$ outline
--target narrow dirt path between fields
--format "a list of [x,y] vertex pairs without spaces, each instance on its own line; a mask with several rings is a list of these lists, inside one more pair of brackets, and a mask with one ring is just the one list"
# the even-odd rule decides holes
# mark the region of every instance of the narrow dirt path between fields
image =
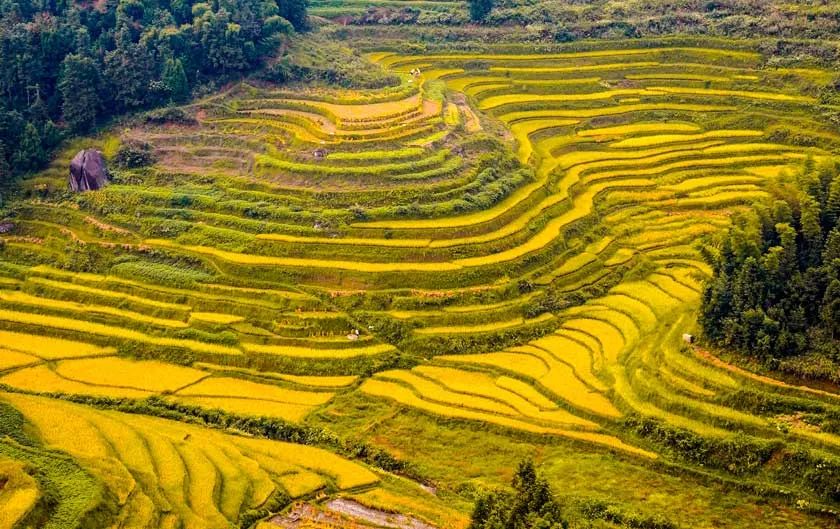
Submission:
[[729,371],[753,380],[770,385],[797,390],[823,396],[827,396],[835,398],[840,398],[838,394],[802,385],[797,385],[789,384],[780,380],[751,372],[722,360],[706,350],[698,347],[693,347],[694,352],[701,358],[715,366]]

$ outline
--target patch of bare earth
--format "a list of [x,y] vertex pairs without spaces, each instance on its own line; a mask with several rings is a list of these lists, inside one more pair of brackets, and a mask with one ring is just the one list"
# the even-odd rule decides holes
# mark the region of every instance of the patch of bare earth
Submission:
[[715,366],[765,384],[781,387],[794,389],[818,395],[834,397],[840,397],[838,394],[802,385],[794,385],[769,377],[751,372],[722,360],[706,350],[695,346],[694,351],[698,356]]
[[398,529],[436,529],[436,527],[416,518],[401,514],[388,512],[366,506],[352,500],[340,498],[328,501],[322,506],[315,505],[308,503],[298,503],[292,506],[286,513],[274,516],[268,521],[284,529],[303,529],[311,527],[329,527],[337,529],[368,529],[372,527]]

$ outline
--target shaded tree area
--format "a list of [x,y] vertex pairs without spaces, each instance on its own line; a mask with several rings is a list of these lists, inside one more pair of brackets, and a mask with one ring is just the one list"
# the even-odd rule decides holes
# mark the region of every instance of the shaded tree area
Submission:
[[223,82],[260,65],[265,57],[274,52],[289,34],[306,28],[306,0],[212,0],[206,3],[192,0],[98,0],[94,2],[37,2],[33,0],[0,0],[0,182],[14,174],[34,170],[41,166],[65,134],[86,132],[116,114],[185,100],[195,87],[212,82]]
[[470,16],[470,19],[475,22],[484,20],[493,8],[493,0],[468,0],[468,4]]
[[513,491],[494,491],[486,494],[478,499],[474,508],[470,529],[567,529],[568,523],[563,519],[561,506],[555,498],[547,481],[538,475],[533,463],[529,461],[524,461],[519,464],[512,483]]
[[809,161],[795,177],[783,178],[771,191],[771,198],[757,204],[751,211],[737,215],[733,220],[733,225],[721,242],[719,253],[711,259],[715,275],[704,290],[701,321],[705,336],[714,344],[759,359],[772,368],[779,368],[812,378],[827,378],[840,383],[840,219],[840,164],[835,161],[826,161],[817,166]]

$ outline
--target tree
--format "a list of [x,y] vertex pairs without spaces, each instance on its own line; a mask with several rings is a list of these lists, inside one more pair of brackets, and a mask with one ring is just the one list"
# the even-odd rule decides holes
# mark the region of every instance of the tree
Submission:
[[62,112],[64,120],[69,128],[73,131],[82,133],[87,131],[95,124],[100,104],[98,93],[98,88],[100,84],[99,72],[96,63],[88,57],[71,53],[64,59],[59,80],[59,88],[62,98]]
[[548,482],[538,475],[533,462],[527,461],[520,462],[512,483],[514,493],[503,491],[493,491],[480,497],[475,504],[470,529],[565,529],[568,524],[563,518],[560,504],[555,500]]
[[150,102],[151,96],[149,89],[151,81],[155,79],[154,74],[156,70],[154,61],[147,49],[141,44],[130,43],[123,40],[114,51],[108,53],[105,57],[105,74],[109,82],[111,95],[116,106],[121,110],[129,110],[141,107]]
[[483,21],[493,8],[493,0],[468,0],[470,17],[473,22],[478,22]]
[[279,11],[279,15],[291,23],[295,30],[300,31],[304,31],[308,29],[308,19],[307,14],[308,4],[308,0],[277,0]]
[[43,148],[41,137],[37,129],[32,123],[28,123],[25,128],[17,149],[13,157],[13,163],[16,169],[22,171],[31,171],[36,169],[46,160],[46,154]]
[[840,338],[840,280],[834,279],[826,290],[821,311],[821,317],[826,329],[830,336],[834,339]]
[[1,184],[9,179],[11,175],[11,173],[7,158],[7,152],[5,144],[0,140],[0,184]]
[[806,266],[815,266],[819,263],[823,240],[822,228],[820,223],[821,215],[820,205],[812,196],[807,193],[802,193],[800,200],[800,209],[801,207],[800,222],[804,245],[804,250],[803,254]]
[[169,58],[165,63],[161,77],[161,79],[168,92],[171,101],[180,102],[185,101],[189,96],[189,84],[182,63],[180,59],[173,59]]

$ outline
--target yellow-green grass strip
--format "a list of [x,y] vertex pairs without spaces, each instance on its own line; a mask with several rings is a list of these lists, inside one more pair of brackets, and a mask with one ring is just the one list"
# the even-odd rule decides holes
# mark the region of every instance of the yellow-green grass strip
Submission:
[[[486,374],[447,367],[421,365],[413,369],[411,373],[417,373],[442,385],[453,392],[482,397],[503,403],[524,417],[547,423],[574,425],[587,428],[597,428],[596,424],[560,409],[532,387],[518,380],[502,377],[502,383]],[[504,385],[511,386],[517,390],[507,389]],[[537,405],[527,397],[541,403]],[[422,395],[427,395],[421,390]]]
[[337,486],[342,490],[355,488],[375,484],[380,480],[375,474],[362,465],[332,453],[326,450],[310,446],[241,437],[237,437],[235,443],[246,451],[246,455],[250,451],[258,452],[277,460],[308,469],[319,474],[329,476],[334,479]]
[[455,355],[447,355],[437,356],[436,360],[450,362],[483,365],[502,369],[538,380],[547,374],[550,368],[548,364],[539,356],[527,351],[519,352],[513,350],[509,351],[479,354]]
[[[518,417],[520,413],[507,402],[476,393],[466,393],[448,388],[440,381],[427,377],[422,376],[412,371],[396,370],[378,372],[375,378],[401,382],[410,386],[423,400],[436,402],[455,407],[461,407],[496,414]],[[461,373],[465,372],[455,370]]]
[[588,215],[592,210],[594,198],[597,194],[612,187],[643,187],[656,185],[653,181],[646,179],[630,179],[626,180],[606,182],[594,185],[576,198],[573,208],[549,221],[546,226],[526,242],[511,249],[494,254],[479,257],[459,259],[454,261],[457,266],[470,267],[496,264],[513,260],[543,248],[559,237],[563,229],[571,223]]
[[564,109],[530,110],[510,112],[501,114],[498,118],[509,124],[524,119],[549,118],[553,117],[562,118],[582,119],[649,111],[664,110],[679,112],[716,112],[737,111],[738,107],[730,105],[716,105],[660,102],[662,103],[655,103],[623,104],[603,107],[579,109]]
[[741,175],[723,175],[719,176],[700,176],[685,179],[678,183],[663,186],[660,188],[678,192],[689,192],[716,186],[749,183],[759,183],[763,180],[758,176]]
[[292,375],[270,371],[260,371],[256,369],[217,365],[203,362],[198,362],[192,365],[197,368],[206,369],[223,373],[225,372],[240,373],[260,377],[287,381],[298,385],[309,386],[317,388],[330,388],[345,387],[351,385],[359,378],[355,375],[339,376],[313,376]]
[[613,136],[627,136],[637,134],[673,132],[683,132],[688,133],[701,131],[700,127],[694,124],[677,122],[662,122],[660,123],[632,123],[628,124],[586,129],[577,131],[577,135],[584,137]]
[[[655,73],[633,74],[627,74],[623,77],[630,80],[684,80],[708,82],[728,82],[732,80],[728,77],[678,72],[673,72],[669,73]],[[740,76],[733,76],[734,79]]]
[[138,331],[95,323],[85,322],[74,319],[13,311],[0,309],[0,320],[28,325],[33,325],[115,338],[161,346],[182,348],[205,353],[238,355],[242,354],[240,350],[232,347],[190,340],[151,336]]
[[543,54],[497,54],[475,53],[427,54],[415,56],[404,55],[388,65],[392,67],[400,63],[450,61],[464,60],[469,61],[544,61],[562,59],[570,59],[600,57],[616,57],[646,55],[665,53],[695,53],[699,55],[706,55],[756,60],[760,59],[760,53],[717,48],[676,46],[670,47],[636,48],[551,53]]
[[171,328],[185,328],[189,325],[184,321],[154,317],[135,312],[102,305],[94,305],[34,296],[21,292],[10,292],[0,291],[0,300],[17,305],[22,305],[66,312],[85,314],[86,313],[107,315],[152,325]]
[[637,68],[651,68],[660,66],[661,62],[647,61],[638,61],[634,62],[611,63],[599,64],[586,64],[574,66],[552,66],[530,67],[504,66],[491,66],[488,71],[495,72],[501,72],[513,74],[551,74],[555,73],[559,74],[585,72],[619,70],[627,70]]
[[399,247],[406,247],[419,248],[426,247],[431,243],[431,239],[394,239],[376,238],[308,237],[279,234],[268,233],[255,235],[257,239],[267,240],[298,244],[326,244],[337,245]]
[[579,432],[545,427],[507,417],[439,404],[422,400],[409,389],[395,383],[377,379],[368,379],[362,386],[362,391],[371,395],[396,401],[401,404],[419,409],[435,415],[485,422],[509,428],[527,431],[532,433],[557,435],[576,440],[592,443],[651,458],[656,458],[655,454],[624,443],[616,437],[589,432]]
[[0,457],[0,476],[5,484],[0,491],[0,529],[14,529],[26,515],[34,510],[40,497],[38,482],[28,472],[24,462]]
[[495,379],[496,385],[502,388],[517,394],[525,399],[539,408],[546,410],[554,410],[558,408],[557,404],[538,391],[532,386],[518,379],[505,376],[501,376]]
[[[176,394],[180,396],[199,397],[212,397],[254,399],[312,406],[317,406],[328,402],[332,397],[334,393],[321,391],[302,391],[230,377],[209,377],[180,389]],[[201,372],[205,378],[206,373]]]
[[[78,292],[86,294],[94,294],[101,297],[128,301],[156,308],[161,308],[182,311],[188,311],[191,307],[187,305],[162,302],[138,296],[108,290],[101,287],[94,288],[72,283],[52,280],[38,277],[28,277],[27,282],[33,283],[56,289]],[[94,276],[96,281],[102,281],[105,276]],[[83,276],[79,279],[88,279],[88,276]]]
[[544,313],[536,317],[528,319],[520,318],[504,321],[498,321],[474,325],[448,326],[426,327],[414,330],[418,334],[460,334],[483,333],[541,323],[554,319],[554,315],[550,313]]
[[808,96],[794,95],[771,92],[713,89],[666,86],[653,86],[648,89],[662,92],[675,94],[730,97],[734,97],[751,99],[801,103],[808,104],[816,102],[815,98]]
[[548,94],[516,93],[487,97],[479,102],[479,108],[483,110],[491,110],[506,105],[521,103],[525,104],[542,103],[564,103],[572,101],[595,101],[630,96],[660,96],[664,95],[663,91],[652,89],[614,89],[588,93],[562,94]]
[[395,351],[394,347],[388,344],[379,344],[362,347],[334,349],[311,348],[280,345],[267,345],[248,343],[243,343],[242,346],[248,352],[300,358],[344,359],[365,356],[373,356],[388,353]]
[[172,401],[213,410],[218,409],[229,413],[254,417],[271,417],[293,422],[300,422],[313,410],[315,406],[304,404],[298,404],[253,398],[190,396],[174,395],[166,399]]
[[340,269],[371,273],[401,271],[450,271],[457,270],[461,266],[448,262],[389,262],[391,263],[336,260],[329,260],[277,257],[238,253],[205,246],[181,245],[172,241],[161,239],[152,239],[145,241],[147,245],[196,253],[210,256],[238,264],[258,266],[281,266],[307,268],[307,267]]
[[699,141],[708,139],[741,138],[762,136],[764,132],[755,130],[743,130],[732,129],[728,130],[715,130],[697,134],[675,134],[657,135],[629,138],[608,144],[612,148],[644,148],[659,145],[664,145],[674,143]]
[[510,125],[510,130],[519,143],[518,145],[517,156],[520,162],[525,163],[529,160],[533,152],[533,145],[529,136],[536,132],[558,127],[574,125],[580,122],[579,120],[550,118],[520,121]]

